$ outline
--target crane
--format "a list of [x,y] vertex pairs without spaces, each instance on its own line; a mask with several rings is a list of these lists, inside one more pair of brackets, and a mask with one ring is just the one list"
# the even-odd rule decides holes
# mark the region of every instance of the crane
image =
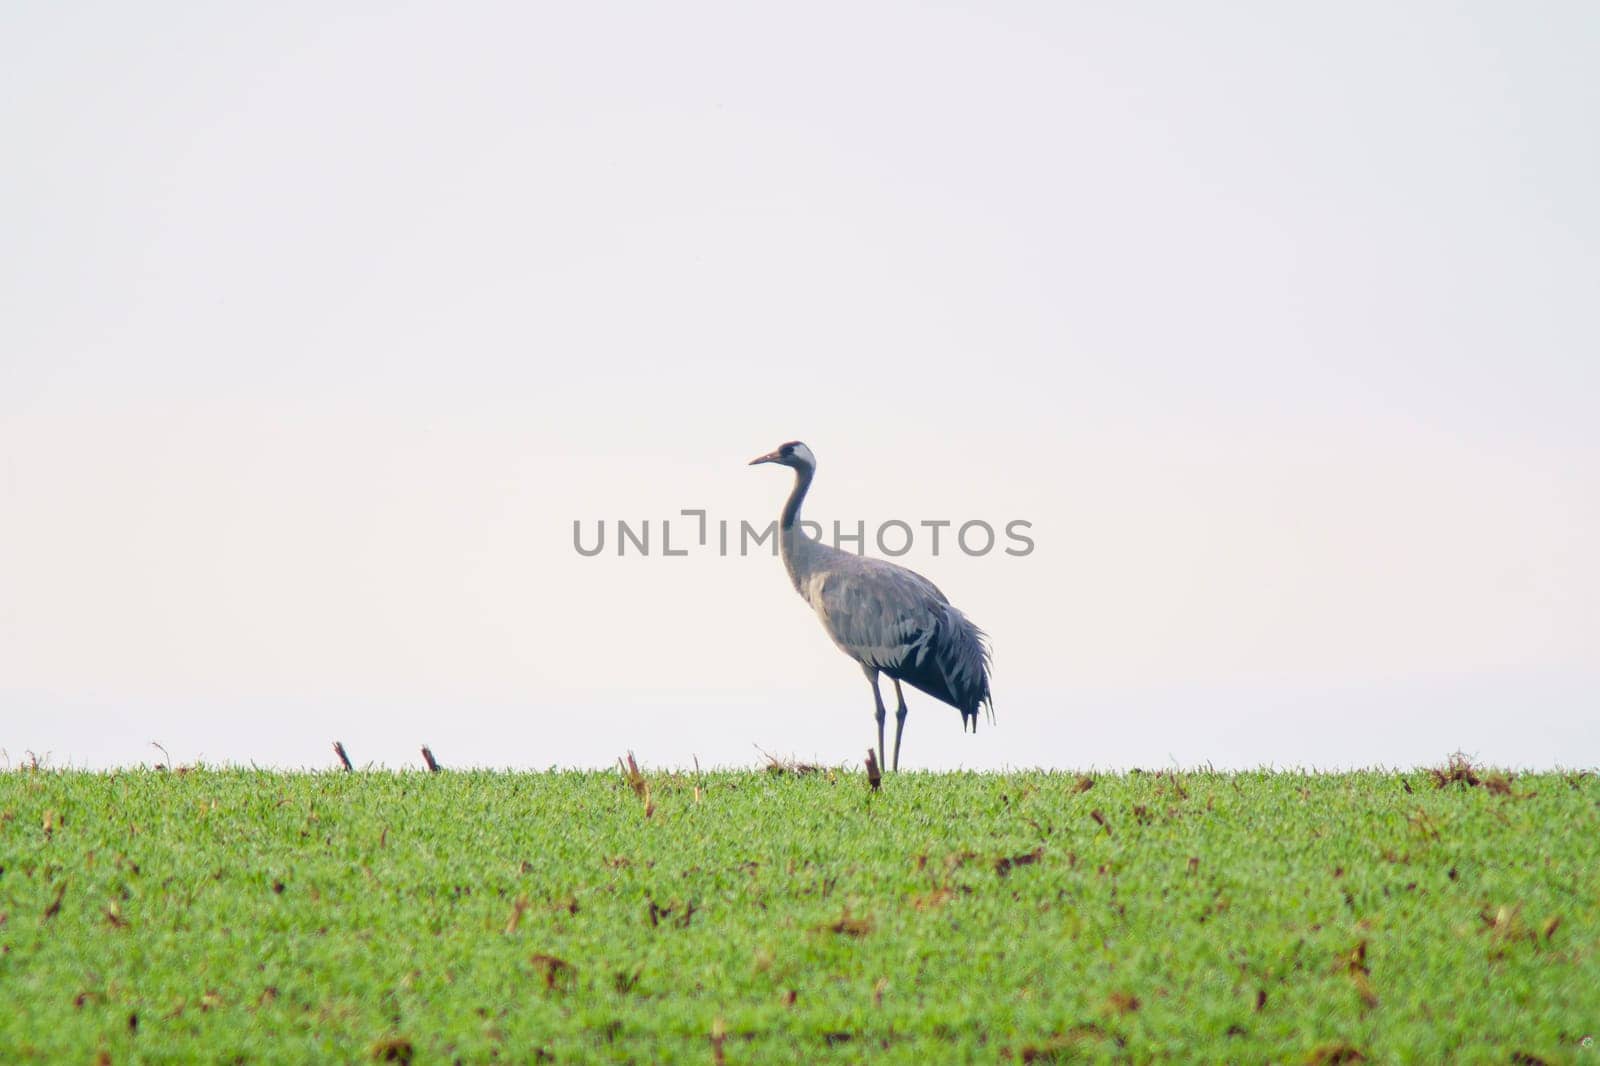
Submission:
[[980,705],[994,721],[989,679],[991,655],[987,637],[926,578],[894,563],[842,551],[805,534],[799,523],[799,511],[816,471],[816,459],[804,442],[792,441],[750,461],[749,465],[774,463],[795,469],[795,484],[781,512],[778,537],[782,559],[795,589],[815,611],[828,635],[843,652],[860,664],[872,687],[875,704],[878,764],[884,766],[886,709],[879,686],[880,673],[891,677],[898,702],[892,767],[896,772],[907,711],[902,682],[955,707],[975,734]]

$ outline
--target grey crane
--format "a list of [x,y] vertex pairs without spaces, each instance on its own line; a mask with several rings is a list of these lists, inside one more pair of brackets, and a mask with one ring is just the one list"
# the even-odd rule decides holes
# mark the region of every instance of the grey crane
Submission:
[[[979,708],[986,707],[992,723],[993,709],[989,683],[990,653],[987,637],[925,577],[895,564],[842,551],[806,535],[799,523],[799,510],[815,474],[816,459],[806,444],[791,440],[748,464],[776,463],[796,470],[795,484],[780,515],[779,532],[780,553],[795,589],[809,603],[835,644],[861,665],[874,691],[878,763],[897,769],[907,710],[901,681],[956,708],[975,734]],[[892,678],[898,703],[893,761],[885,765],[884,727],[887,713],[879,687],[880,673]]]

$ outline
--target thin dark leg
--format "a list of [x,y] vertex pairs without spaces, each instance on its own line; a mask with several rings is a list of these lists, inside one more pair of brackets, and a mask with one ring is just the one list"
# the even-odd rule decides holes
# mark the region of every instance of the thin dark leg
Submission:
[[884,765],[885,747],[885,723],[887,715],[886,708],[883,702],[879,688],[879,672],[876,668],[864,666],[864,670],[872,686],[875,702],[875,716],[877,727],[877,753],[879,765]]
[[893,678],[898,704],[896,714],[896,723],[895,743],[892,768],[896,773],[898,770],[898,762],[904,725],[908,712],[899,680]]

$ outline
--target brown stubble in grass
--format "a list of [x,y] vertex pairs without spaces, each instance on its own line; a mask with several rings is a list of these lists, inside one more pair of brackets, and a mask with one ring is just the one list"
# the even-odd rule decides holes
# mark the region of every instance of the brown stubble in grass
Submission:
[[1445,766],[1432,768],[1428,772],[1436,788],[1444,789],[1455,784],[1465,788],[1482,788],[1494,795],[1525,799],[1534,796],[1532,792],[1519,794],[1513,791],[1514,775],[1501,771],[1488,771],[1474,765],[1468,756],[1459,751],[1450,755]]
[[515,933],[525,912],[530,908],[531,904],[525,895],[519,895],[513,902],[512,910],[504,926],[504,934],[509,935]]
[[839,918],[831,922],[816,927],[817,932],[829,932],[854,938],[864,937],[873,930],[874,924],[870,917],[857,917],[852,915],[847,906]]
[[656,809],[652,799],[650,785],[638,766],[632,751],[626,754],[626,764],[619,758],[618,763],[625,781],[632,789],[643,805],[644,817],[649,820],[654,814]]
[[535,973],[540,979],[546,991],[558,991],[563,992],[575,990],[577,982],[577,970],[572,964],[556,956],[541,953],[531,956],[530,961]]
[[1368,941],[1362,938],[1343,959],[1343,967],[1350,978],[1364,1010],[1378,1006],[1378,1000],[1371,983],[1370,969],[1368,963]]
[[805,762],[790,757],[786,758],[773,755],[757,746],[757,749],[767,761],[764,767],[765,772],[773,776],[793,775],[798,776],[809,776],[823,773],[825,768],[819,765]]
[[1011,856],[1003,856],[996,859],[994,863],[994,868],[998,876],[1003,878],[1008,876],[1013,868],[1033,864],[1039,861],[1043,857],[1044,849],[1042,845],[1031,851]]
[[1108,995],[1105,1006],[1107,1013],[1119,1015],[1137,1012],[1142,1006],[1140,999],[1132,993],[1124,990],[1114,990]]
[[709,1037],[712,1054],[713,1066],[726,1066],[726,1059],[724,1049],[726,1037],[726,1027],[722,1019],[719,1017],[714,1019]]
[[67,888],[67,884],[64,880],[58,884],[54,897],[43,913],[41,922],[47,922],[57,916],[61,910]]
[[377,1041],[370,1050],[370,1056],[374,1061],[398,1063],[402,1066],[407,1066],[414,1061],[415,1051],[413,1043],[404,1037],[394,1036]]

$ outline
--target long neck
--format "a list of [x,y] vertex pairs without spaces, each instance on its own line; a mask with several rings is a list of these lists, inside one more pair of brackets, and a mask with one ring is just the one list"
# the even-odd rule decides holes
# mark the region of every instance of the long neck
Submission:
[[780,520],[780,531],[787,534],[796,526],[801,505],[810,486],[814,472],[812,468],[805,466],[797,466],[795,483],[783,509]]
[[794,587],[805,596],[803,571],[806,567],[807,549],[811,544],[799,524],[799,513],[801,505],[812,481],[814,469],[800,465],[796,470],[795,484],[781,514],[778,536],[781,555]]

